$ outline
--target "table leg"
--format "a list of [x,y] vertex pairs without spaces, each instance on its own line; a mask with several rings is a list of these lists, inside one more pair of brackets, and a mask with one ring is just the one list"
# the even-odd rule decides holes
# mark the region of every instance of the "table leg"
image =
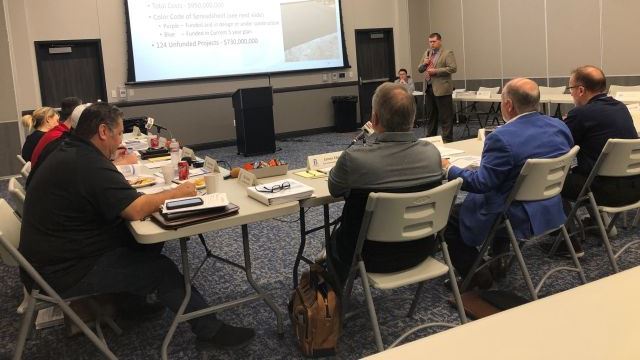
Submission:
[[297,288],[298,284],[298,278],[299,266],[304,253],[304,250],[306,246],[306,227],[305,208],[300,207],[299,211],[300,233],[300,243],[296,258],[294,262],[293,275],[293,289]]
[[330,219],[329,208],[329,204],[324,204],[323,207],[324,223],[325,241],[329,241],[331,235],[331,231],[330,226],[331,228]]
[[275,313],[277,322],[277,332],[280,336],[284,334],[283,325],[283,315],[282,313],[275,304],[271,296],[260,288],[252,276],[248,229],[248,227],[246,224],[241,226],[242,232],[243,246],[245,266],[245,271],[247,279],[251,286],[264,301],[272,310]]
[[180,244],[182,263],[182,269],[185,287],[185,296],[182,303],[179,308],[163,342],[161,350],[161,356],[163,360],[168,359],[167,352],[169,344],[179,323],[184,321],[183,316],[186,308],[190,300],[191,294],[191,281],[189,273],[189,264],[187,248],[187,242],[189,238],[180,238]]

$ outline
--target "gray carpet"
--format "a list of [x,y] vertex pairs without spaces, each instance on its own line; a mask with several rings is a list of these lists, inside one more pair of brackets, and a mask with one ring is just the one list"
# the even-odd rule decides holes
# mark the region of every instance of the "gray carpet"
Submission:
[[[179,327],[169,349],[170,359],[192,359],[207,356],[212,359],[295,359],[302,358],[296,346],[288,318],[285,318],[285,337],[280,339],[276,333],[274,315],[264,303],[256,303],[252,305],[225,311],[219,317],[232,324],[255,327],[257,334],[256,339],[246,348],[235,351],[214,351],[204,354],[196,350],[195,339],[186,324]],[[291,270],[299,242],[299,224],[296,215],[249,225],[255,279],[272,294],[281,310],[285,312],[291,288]],[[415,287],[411,286],[393,292],[394,296],[383,302],[377,302],[377,311],[384,341],[387,346],[405,330],[428,321],[458,322],[458,315],[447,303],[448,293],[440,280],[429,282],[413,319],[406,316]],[[172,319],[170,312],[144,323],[124,319],[116,320],[125,332],[120,337],[107,330],[106,335],[110,347],[121,359],[157,359],[162,341]],[[24,359],[92,359],[101,357],[85,337],[66,338],[63,326],[35,332],[34,338],[27,343]],[[23,296],[17,270],[0,264],[0,359],[9,358],[12,353],[20,318],[15,311]],[[240,271],[210,259],[194,282],[212,304],[250,293],[249,285]],[[346,146],[355,133],[341,134],[331,133],[278,141],[276,156],[290,163],[290,168],[304,167],[307,155],[340,150]],[[338,359],[353,359],[372,354],[375,350],[372,332],[365,312],[347,322],[340,340]],[[243,261],[239,227],[206,234],[208,246],[218,254],[237,261]],[[610,266],[596,238],[589,237],[585,247],[586,255],[582,260],[588,280],[592,281],[611,274]],[[569,262],[561,259],[548,259],[537,246],[533,246],[524,253],[533,277],[537,280],[550,265]],[[560,273],[552,277],[541,293],[544,296],[577,286],[579,282],[575,273]],[[200,152],[200,156],[209,155],[237,166],[246,161],[270,158],[266,156],[246,158],[237,155],[235,146]],[[497,283],[499,289],[510,289],[524,296],[528,294],[518,270],[513,266],[507,278]],[[613,242],[616,249],[629,240],[638,238],[638,228],[623,229],[619,221],[619,234]],[[198,241],[190,241],[189,255],[194,269],[204,257],[203,249]],[[618,261],[622,270],[640,263],[640,253],[632,249]],[[308,239],[307,256],[312,257],[322,250],[323,236],[315,234]],[[322,223],[322,208],[313,208],[306,214],[309,228]],[[180,265],[178,242],[167,242],[164,252]],[[333,204],[331,208],[331,218],[335,219],[341,212],[342,204]],[[358,284],[354,297],[356,305],[364,303],[362,293]],[[443,329],[433,329],[417,333],[410,340],[425,336]],[[7,198],[7,181],[0,181],[0,196]],[[374,300],[388,297],[386,293],[374,291]],[[462,127],[456,127],[456,136],[461,136]],[[421,137],[424,130],[416,129]]]

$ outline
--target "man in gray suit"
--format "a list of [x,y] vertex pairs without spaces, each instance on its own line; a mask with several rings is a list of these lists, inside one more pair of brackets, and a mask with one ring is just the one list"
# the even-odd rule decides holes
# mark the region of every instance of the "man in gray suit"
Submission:
[[418,69],[419,73],[425,73],[425,81],[427,114],[427,136],[433,136],[437,135],[438,129],[438,122],[440,122],[442,127],[442,137],[445,142],[449,142],[453,141],[453,120],[454,116],[452,96],[453,90],[453,86],[451,75],[457,71],[457,67],[455,57],[452,50],[442,48],[440,33],[431,33],[428,38],[429,48],[422,57],[421,64]]

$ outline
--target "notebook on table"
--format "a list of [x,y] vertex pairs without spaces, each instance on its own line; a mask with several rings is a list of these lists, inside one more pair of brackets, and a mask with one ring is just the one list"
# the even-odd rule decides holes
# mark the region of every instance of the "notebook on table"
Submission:
[[229,203],[227,206],[223,207],[207,209],[202,209],[190,211],[186,211],[175,213],[168,213],[154,212],[151,216],[152,220],[164,229],[175,229],[186,226],[235,215],[239,212],[239,207],[233,203]]

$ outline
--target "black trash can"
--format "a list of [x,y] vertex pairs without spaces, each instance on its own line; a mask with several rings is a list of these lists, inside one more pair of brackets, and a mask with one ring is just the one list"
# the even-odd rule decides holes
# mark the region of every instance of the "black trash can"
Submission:
[[357,119],[357,108],[358,96],[333,96],[332,99],[334,111],[335,126],[337,132],[350,132],[355,130],[358,128]]

